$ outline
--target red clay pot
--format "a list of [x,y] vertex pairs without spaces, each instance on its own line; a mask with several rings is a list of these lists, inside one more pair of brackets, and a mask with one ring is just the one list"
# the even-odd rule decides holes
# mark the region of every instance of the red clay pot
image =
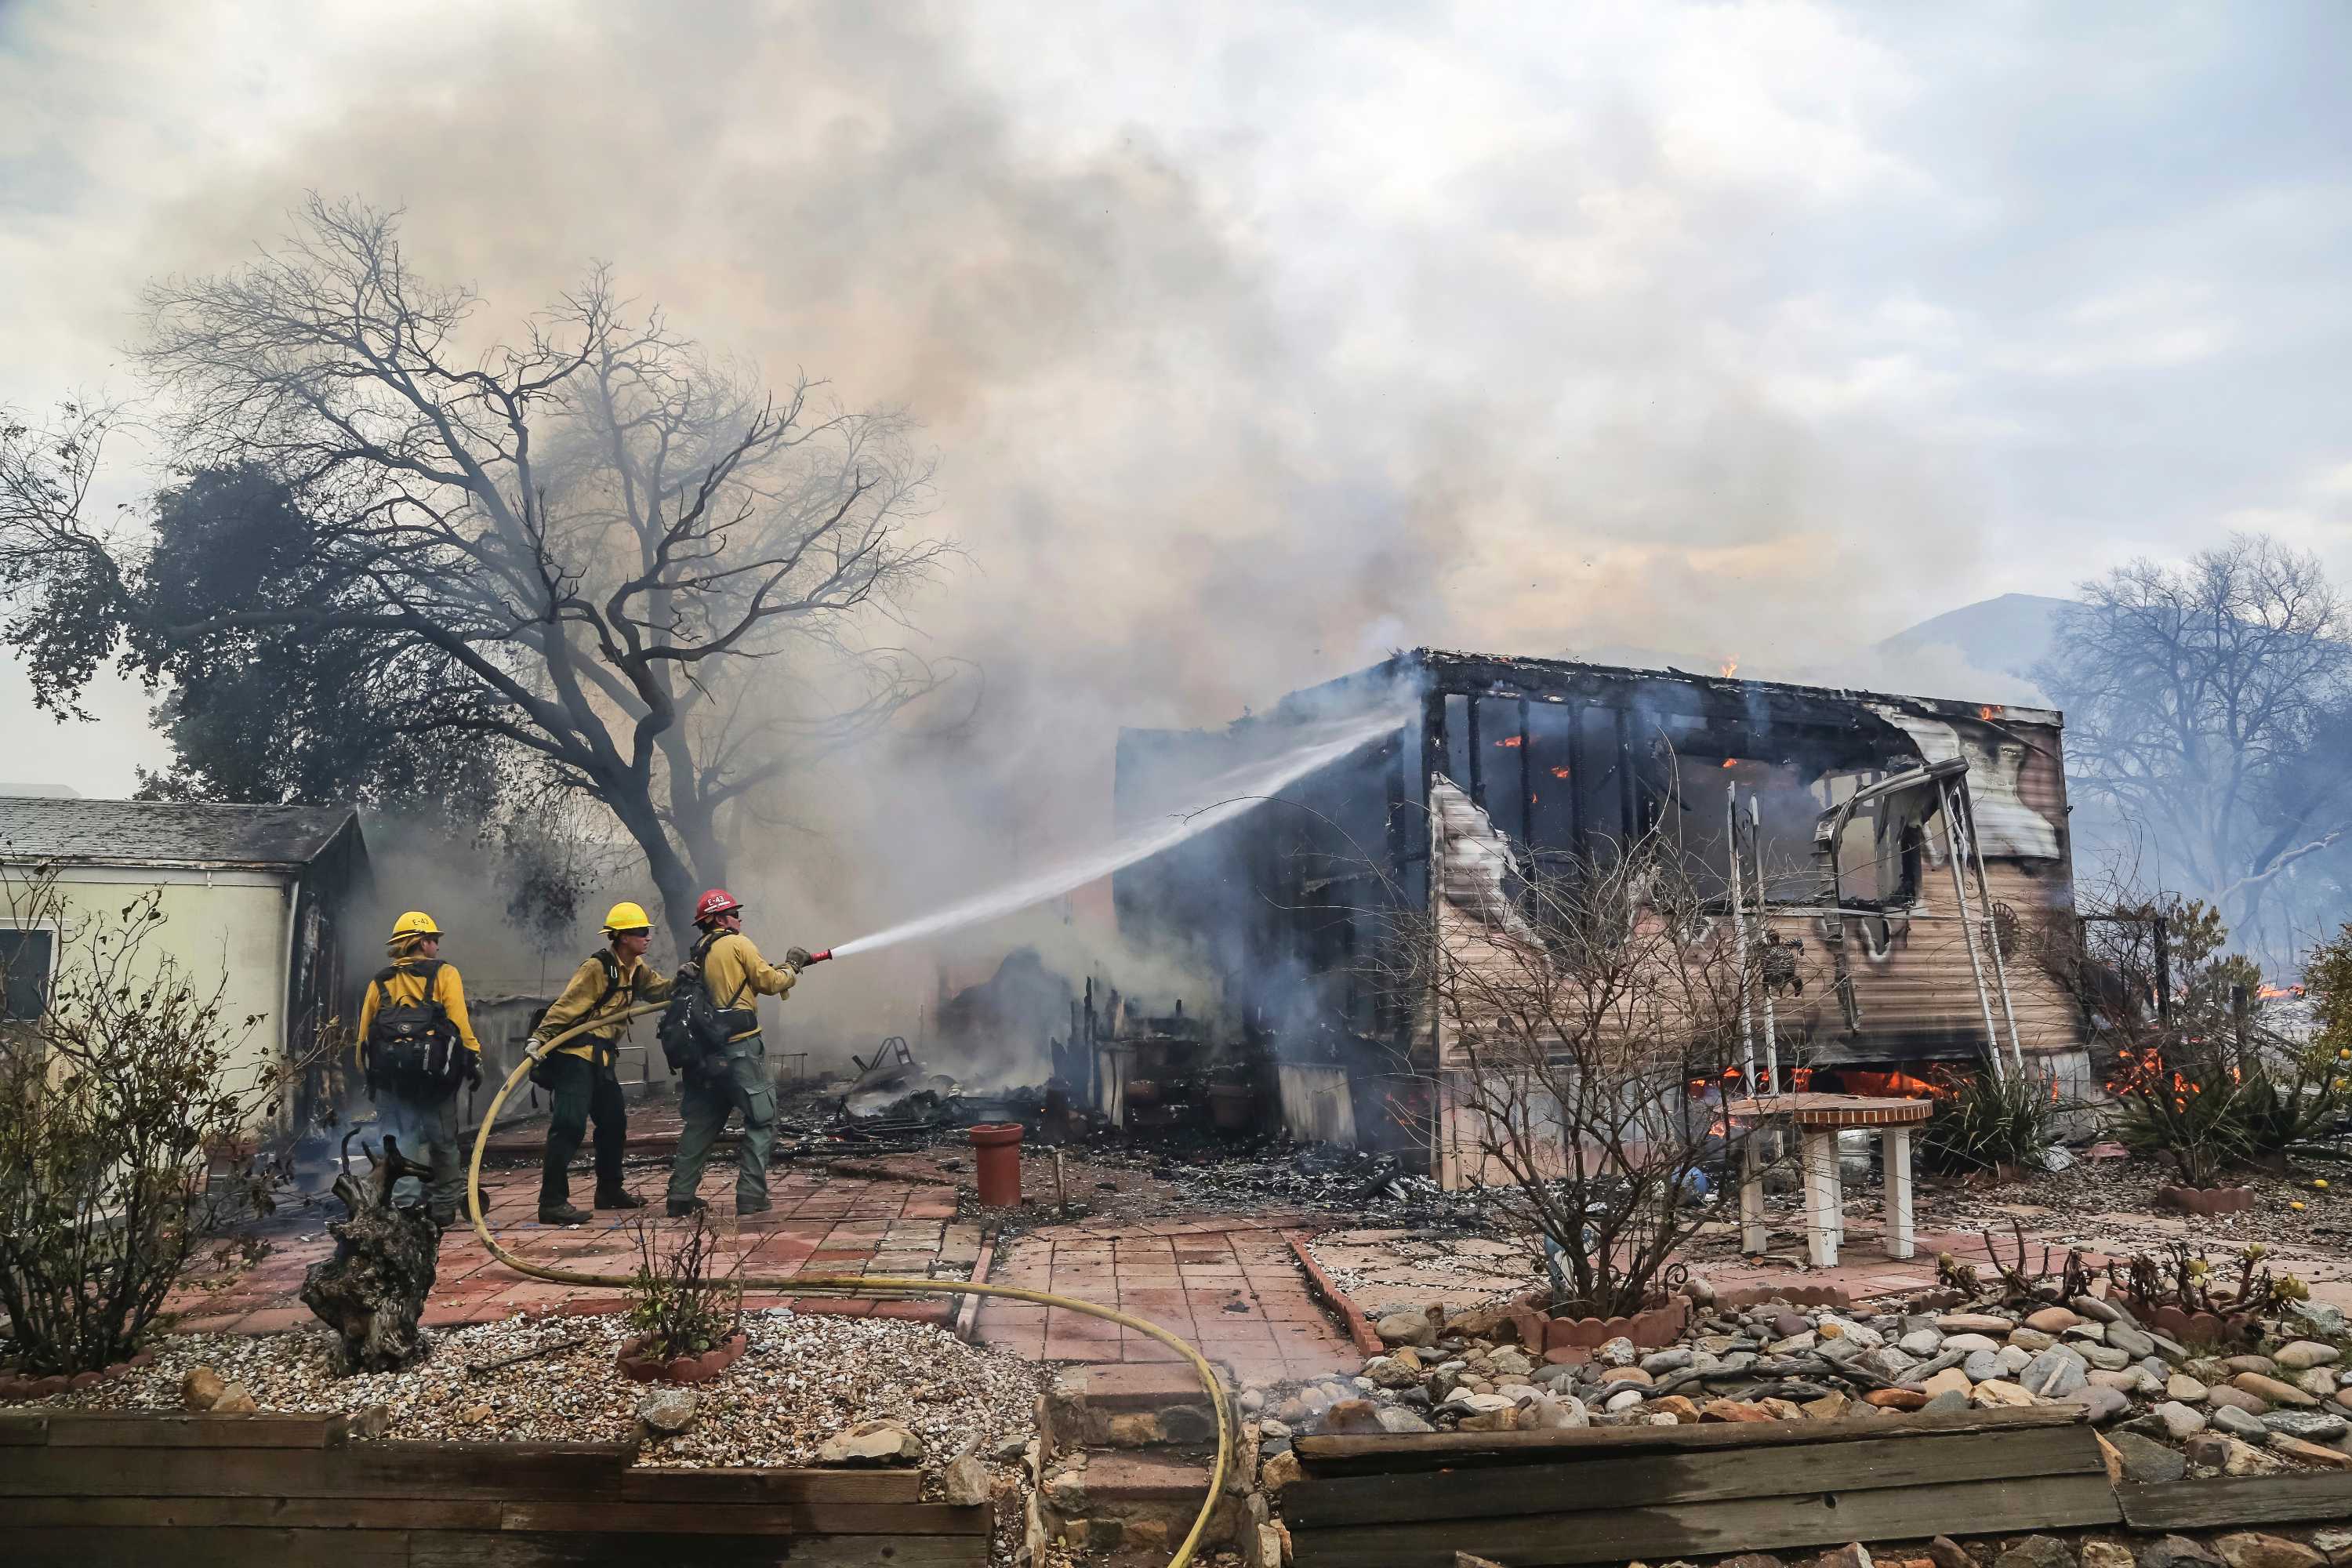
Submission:
[[977,1124],[969,1129],[970,1142],[974,1151],[979,1202],[991,1207],[1015,1207],[1022,1202],[1020,1148],[1024,1129],[1020,1122],[995,1124]]
[[740,1331],[702,1354],[662,1360],[638,1353],[644,1335],[625,1342],[616,1354],[616,1363],[623,1374],[636,1382],[667,1381],[683,1384],[698,1384],[716,1378],[743,1354],[748,1343],[748,1334]]

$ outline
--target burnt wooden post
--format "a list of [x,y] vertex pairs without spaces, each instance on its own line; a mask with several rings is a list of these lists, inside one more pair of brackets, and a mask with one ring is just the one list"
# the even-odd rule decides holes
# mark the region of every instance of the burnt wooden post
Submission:
[[337,1243],[335,1254],[307,1270],[299,1299],[341,1336],[337,1370],[345,1374],[400,1370],[415,1363],[425,1348],[419,1324],[425,1303],[436,1277],[440,1230],[423,1205],[396,1209],[390,1201],[395,1184],[404,1175],[429,1176],[429,1170],[402,1157],[394,1136],[383,1139],[383,1155],[366,1179],[353,1175],[347,1164],[331,1189],[346,1206],[347,1216],[328,1226]]

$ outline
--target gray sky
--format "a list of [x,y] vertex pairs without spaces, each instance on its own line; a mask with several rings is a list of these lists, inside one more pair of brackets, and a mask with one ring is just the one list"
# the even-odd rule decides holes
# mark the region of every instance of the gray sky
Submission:
[[[986,667],[998,772],[1071,738],[1107,755],[1115,723],[1207,723],[1419,641],[1535,654],[1635,647],[1866,679],[1852,650],[1932,614],[2006,590],[2053,593],[2132,553],[2183,554],[2231,525],[2269,528],[2351,574],[2352,178],[2345,162],[2352,12],[2341,5],[576,5],[0,3],[0,402],[33,408],[68,390],[135,393],[120,356],[144,277],[234,264],[307,188],[405,205],[415,262],[482,289],[494,327],[548,298],[597,257],[688,329],[785,377],[803,365],[854,403],[905,402],[940,454],[939,526],[970,548],[971,566],[921,615],[930,647]],[[153,750],[135,691],[106,689],[100,726],[27,729],[21,675],[8,673],[0,719],[23,742],[0,773],[116,794]],[[153,482],[126,442],[111,500]]]

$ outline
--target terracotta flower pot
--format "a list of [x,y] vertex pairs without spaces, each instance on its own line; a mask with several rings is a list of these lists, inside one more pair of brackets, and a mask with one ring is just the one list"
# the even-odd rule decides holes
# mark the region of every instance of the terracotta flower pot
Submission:
[[683,1384],[698,1384],[716,1378],[743,1354],[748,1343],[748,1335],[740,1331],[709,1351],[697,1354],[663,1359],[642,1353],[646,1336],[639,1336],[624,1342],[616,1354],[616,1363],[623,1374],[636,1382],[667,1381]]

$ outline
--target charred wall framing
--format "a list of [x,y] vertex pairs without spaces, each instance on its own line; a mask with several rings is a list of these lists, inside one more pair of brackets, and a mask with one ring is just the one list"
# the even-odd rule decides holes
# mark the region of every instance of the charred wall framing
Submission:
[[[1426,908],[1430,883],[1430,779],[1442,774],[1465,790],[1514,844],[1557,871],[1611,858],[1630,840],[1660,827],[1678,831],[1687,852],[1710,830],[1720,843],[1724,777],[1743,783],[1768,773],[1808,785],[1843,772],[1865,778],[1920,765],[1916,720],[1977,739],[1994,733],[2040,751],[2032,805],[2059,827],[2059,862],[2021,870],[2053,907],[2070,901],[2055,715],[2023,710],[2022,729],[2006,729],[1979,705],[1664,671],[1417,649],[1342,679],[1298,692],[1223,733],[1131,731],[1121,736],[1118,769],[1121,811],[1131,816],[1145,776],[1161,765],[1211,771],[1240,747],[1268,744],[1287,727],[1404,697],[1412,719],[1391,740],[1284,792],[1290,805],[1254,812],[1118,877],[1113,894],[1123,930],[1184,947],[1223,977],[1225,1005],[1265,1031],[1281,1058],[1382,1071],[1401,1064],[1413,1047],[1412,1021],[1381,1002],[1358,968],[1386,910]],[[1943,957],[1916,952],[1887,978],[1903,998],[1884,1003],[1869,1029],[1818,1041],[1822,1059],[1887,1060],[1969,1055],[1978,1032],[1945,1022]],[[1788,831],[1803,833],[1791,878],[1771,896],[1802,919],[1822,892],[1812,865],[1812,805],[1792,797]],[[1909,844],[1893,845],[1890,858],[1906,904],[1917,880]]]
[[1428,754],[1447,759],[1446,772],[1504,832],[1538,857],[1566,862],[1606,858],[1629,840],[1659,827],[1677,807],[1677,765],[1745,760],[1797,764],[1808,772],[1915,762],[1917,754],[1902,734],[1851,694],[1656,672],[1432,652],[1411,656],[1430,692],[1424,707]]

